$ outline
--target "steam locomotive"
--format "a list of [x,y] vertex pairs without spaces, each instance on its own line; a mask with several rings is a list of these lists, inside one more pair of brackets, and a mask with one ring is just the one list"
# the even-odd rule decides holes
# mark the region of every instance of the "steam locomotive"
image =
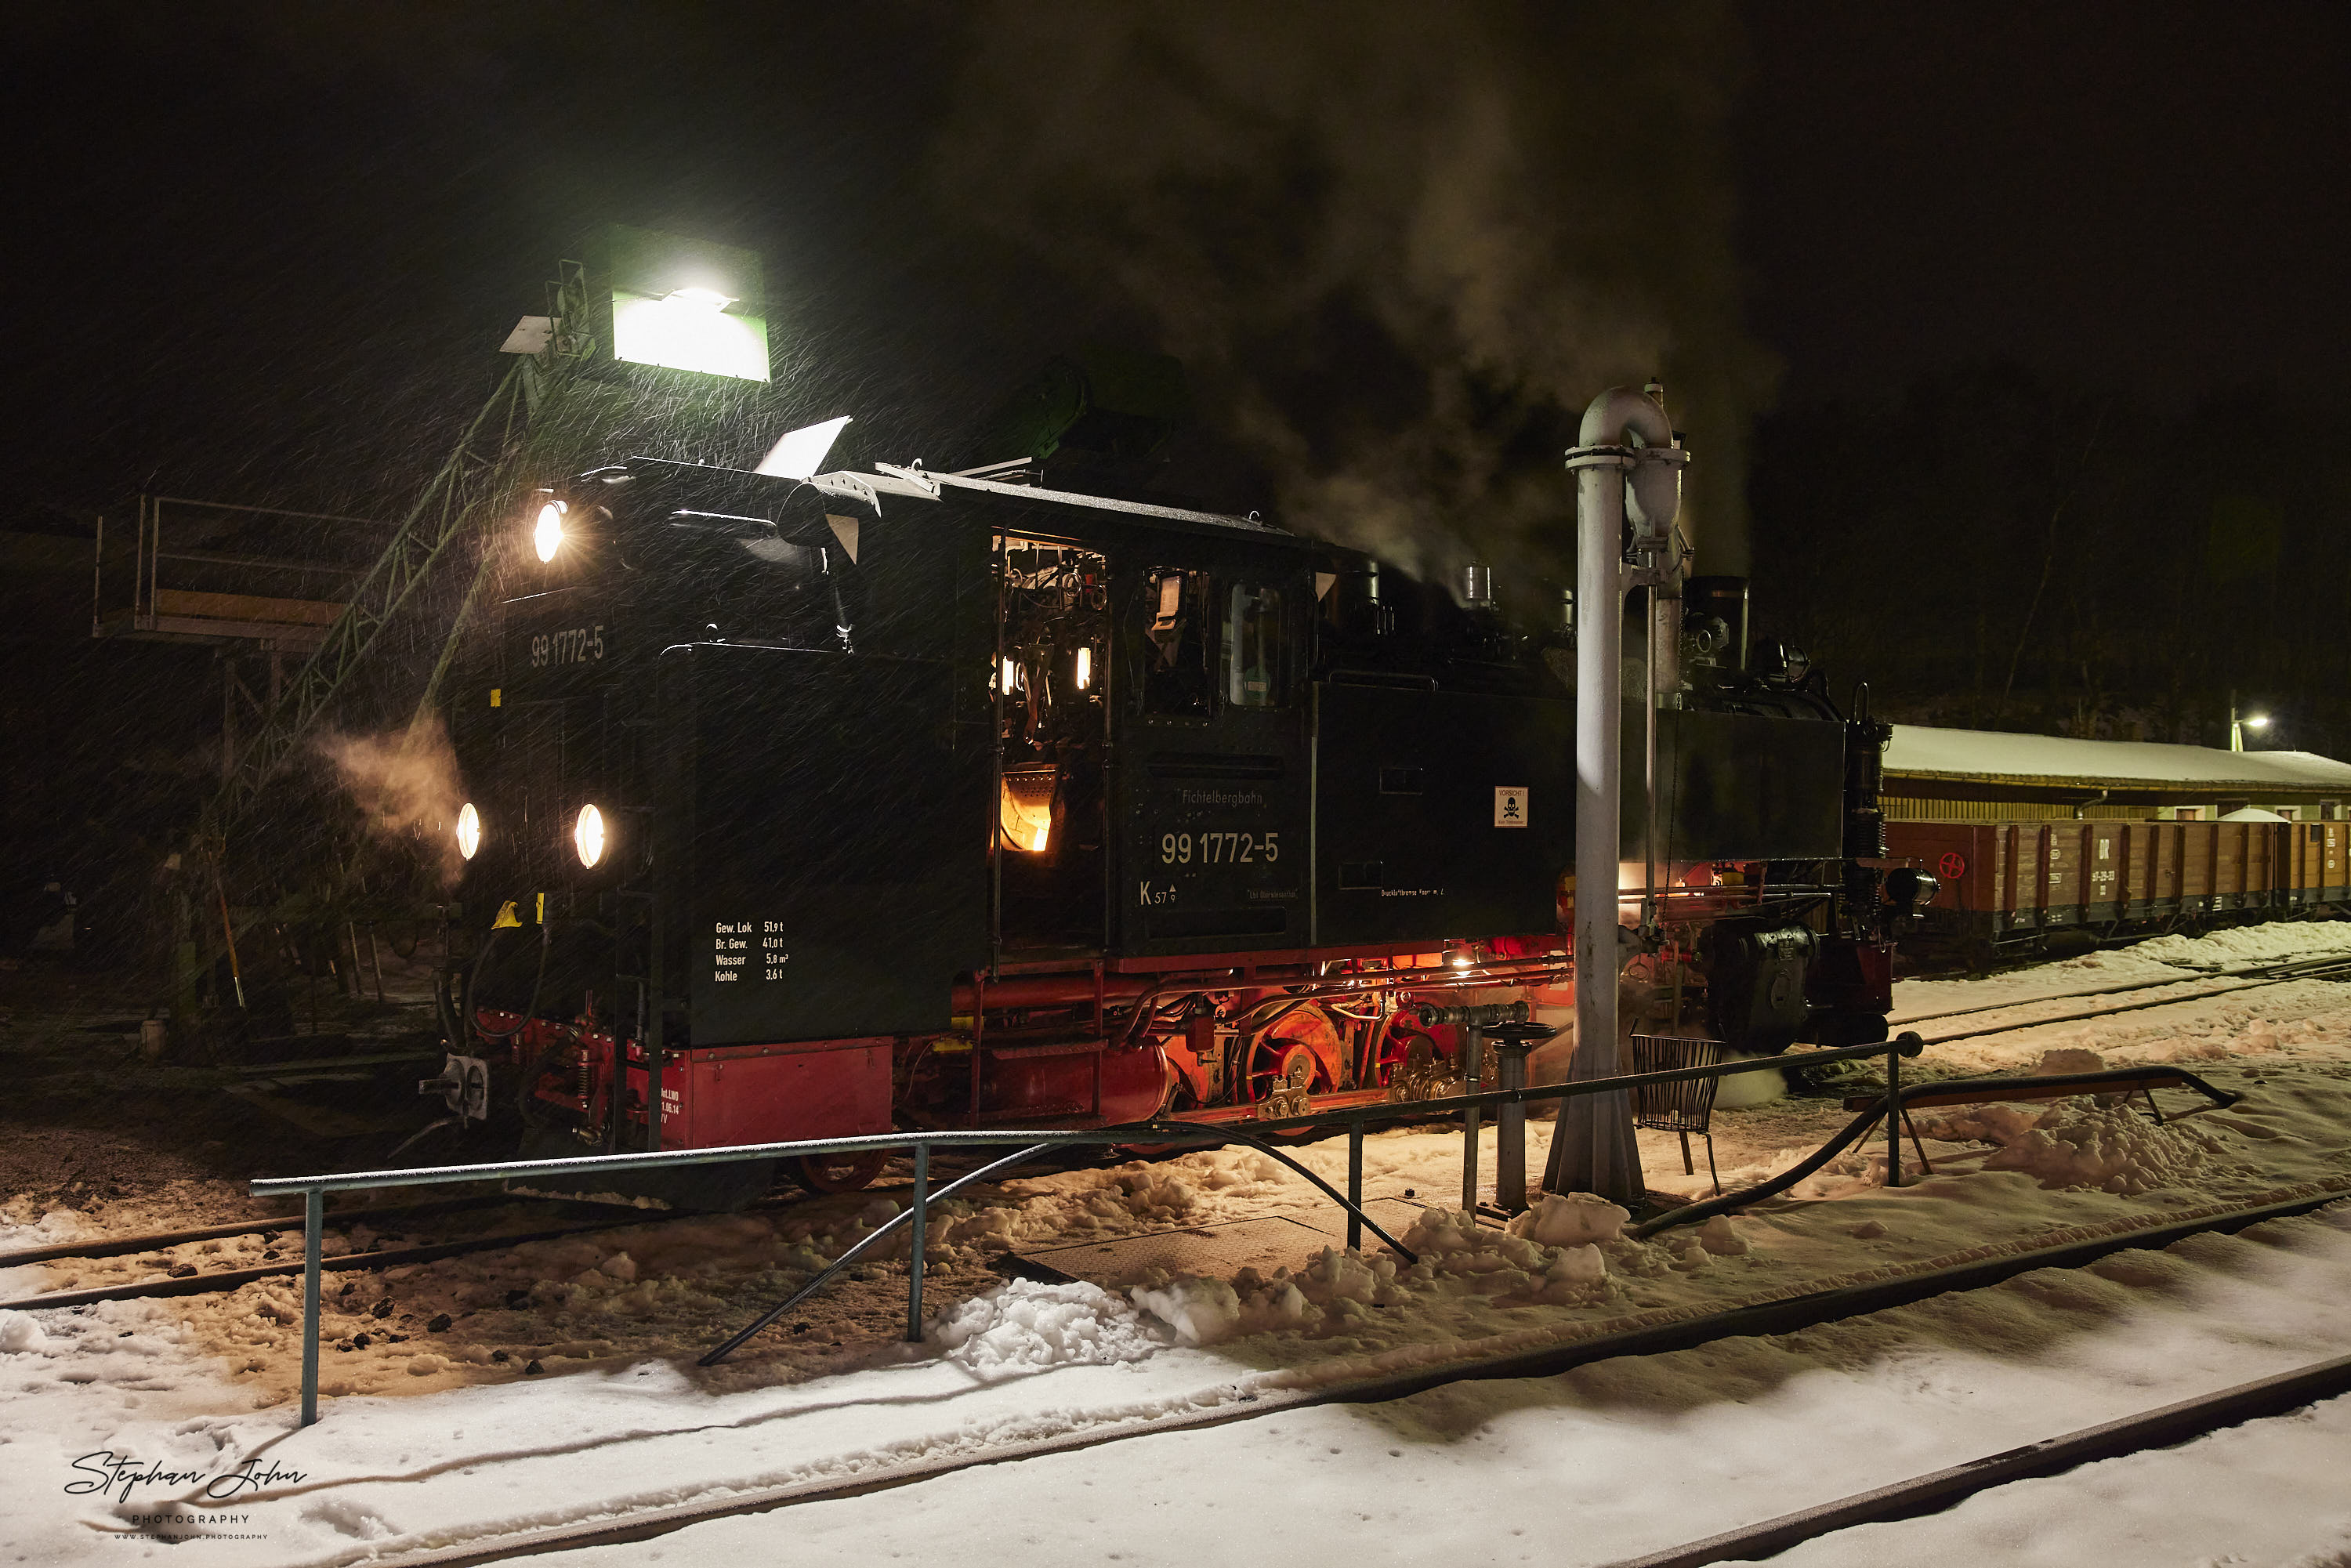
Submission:
[[[469,799],[457,820],[471,955],[450,992],[451,1104],[513,1099],[533,1153],[700,1147],[947,1125],[1117,1125],[1164,1115],[1217,1123],[1427,1097],[1459,1084],[1460,1042],[1429,1004],[1511,997],[1555,1009],[1574,982],[1563,902],[1619,893],[1573,888],[1573,606],[1477,567],[1441,582],[1259,520],[1050,488],[1011,475],[886,466],[800,479],[634,457],[533,493],[509,539],[513,589],[463,656],[455,735]],[[1892,929],[1920,892],[1887,882],[1876,794],[1884,727],[1842,711],[1792,650],[1749,646],[1744,581],[1698,578],[1683,584],[1677,674],[1656,721],[1657,918],[1634,972],[1648,1026],[1773,1052],[1799,1039],[1883,1039]],[[863,1186],[879,1158],[807,1160],[788,1174],[821,1191]],[[1626,768],[1627,880],[1640,882],[1647,790],[1640,765]],[[1645,756],[1646,709],[1625,704],[1628,758]],[[706,1166],[762,1186],[773,1172]]]

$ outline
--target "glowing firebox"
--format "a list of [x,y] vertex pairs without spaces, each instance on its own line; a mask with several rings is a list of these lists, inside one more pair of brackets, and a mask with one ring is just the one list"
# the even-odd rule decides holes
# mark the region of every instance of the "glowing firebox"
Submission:
[[1007,769],[1002,778],[999,803],[999,823],[1004,841],[1012,848],[1031,853],[1042,853],[1050,846],[1052,826],[1053,803],[1058,781],[1057,769],[1048,767]]

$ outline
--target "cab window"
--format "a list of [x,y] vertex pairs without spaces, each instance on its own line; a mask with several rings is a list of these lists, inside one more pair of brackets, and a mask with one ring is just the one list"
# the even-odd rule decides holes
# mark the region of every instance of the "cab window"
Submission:
[[1146,574],[1141,612],[1144,633],[1142,709],[1151,716],[1207,717],[1213,710],[1213,690],[1208,658],[1213,608],[1207,573],[1165,568]]
[[1250,583],[1233,583],[1226,591],[1222,634],[1221,683],[1226,703],[1233,707],[1259,708],[1281,706],[1285,695],[1283,685],[1285,648],[1280,590]]

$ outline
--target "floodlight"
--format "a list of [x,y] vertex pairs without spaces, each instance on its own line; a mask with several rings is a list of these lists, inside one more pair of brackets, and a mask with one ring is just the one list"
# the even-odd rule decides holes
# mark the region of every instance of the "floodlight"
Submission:
[[606,841],[604,823],[600,809],[591,803],[582,807],[576,821],[572,836],[575,847],[583,866],[591,869],[597,865],[604,852]]
[[675,294],[656,299],[614,292],[614,356],[627,361],[760,382],[768,380],[764,324]]
[[480,818],[475,807],[469,801],[462,806],[457,818],[455,837],[462,858],[469,861],[475,857],[480,846],[481,835]]
[[2245,727],[2257,730],[2266,728],[2271,723],[2271,716],[2264,715],[2256,715],[2244,717],[2241,722]]
[[691,238],[615,225],[606,235],[611,353],[619,361],[763,382],[770,378],[759,260],[754,252]]
[[538,509],[533,533],[533,542],[539,559],[544,563],[551,562],[564,538],[563,518],[568,511],[566,504],[559,498],[549,498]]

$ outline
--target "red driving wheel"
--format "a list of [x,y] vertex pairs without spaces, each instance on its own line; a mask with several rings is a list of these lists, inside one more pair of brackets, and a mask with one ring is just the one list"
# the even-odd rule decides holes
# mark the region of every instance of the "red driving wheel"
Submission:
[[1366,1088],[1385,1089],[1408,1060],[1413,1040],[1419,1037],[1417,1030],[1406,1026],[1403,1013],[1392,1013],[1383,1019],[1377,1027],[1365,1059],[1360,1083]]

